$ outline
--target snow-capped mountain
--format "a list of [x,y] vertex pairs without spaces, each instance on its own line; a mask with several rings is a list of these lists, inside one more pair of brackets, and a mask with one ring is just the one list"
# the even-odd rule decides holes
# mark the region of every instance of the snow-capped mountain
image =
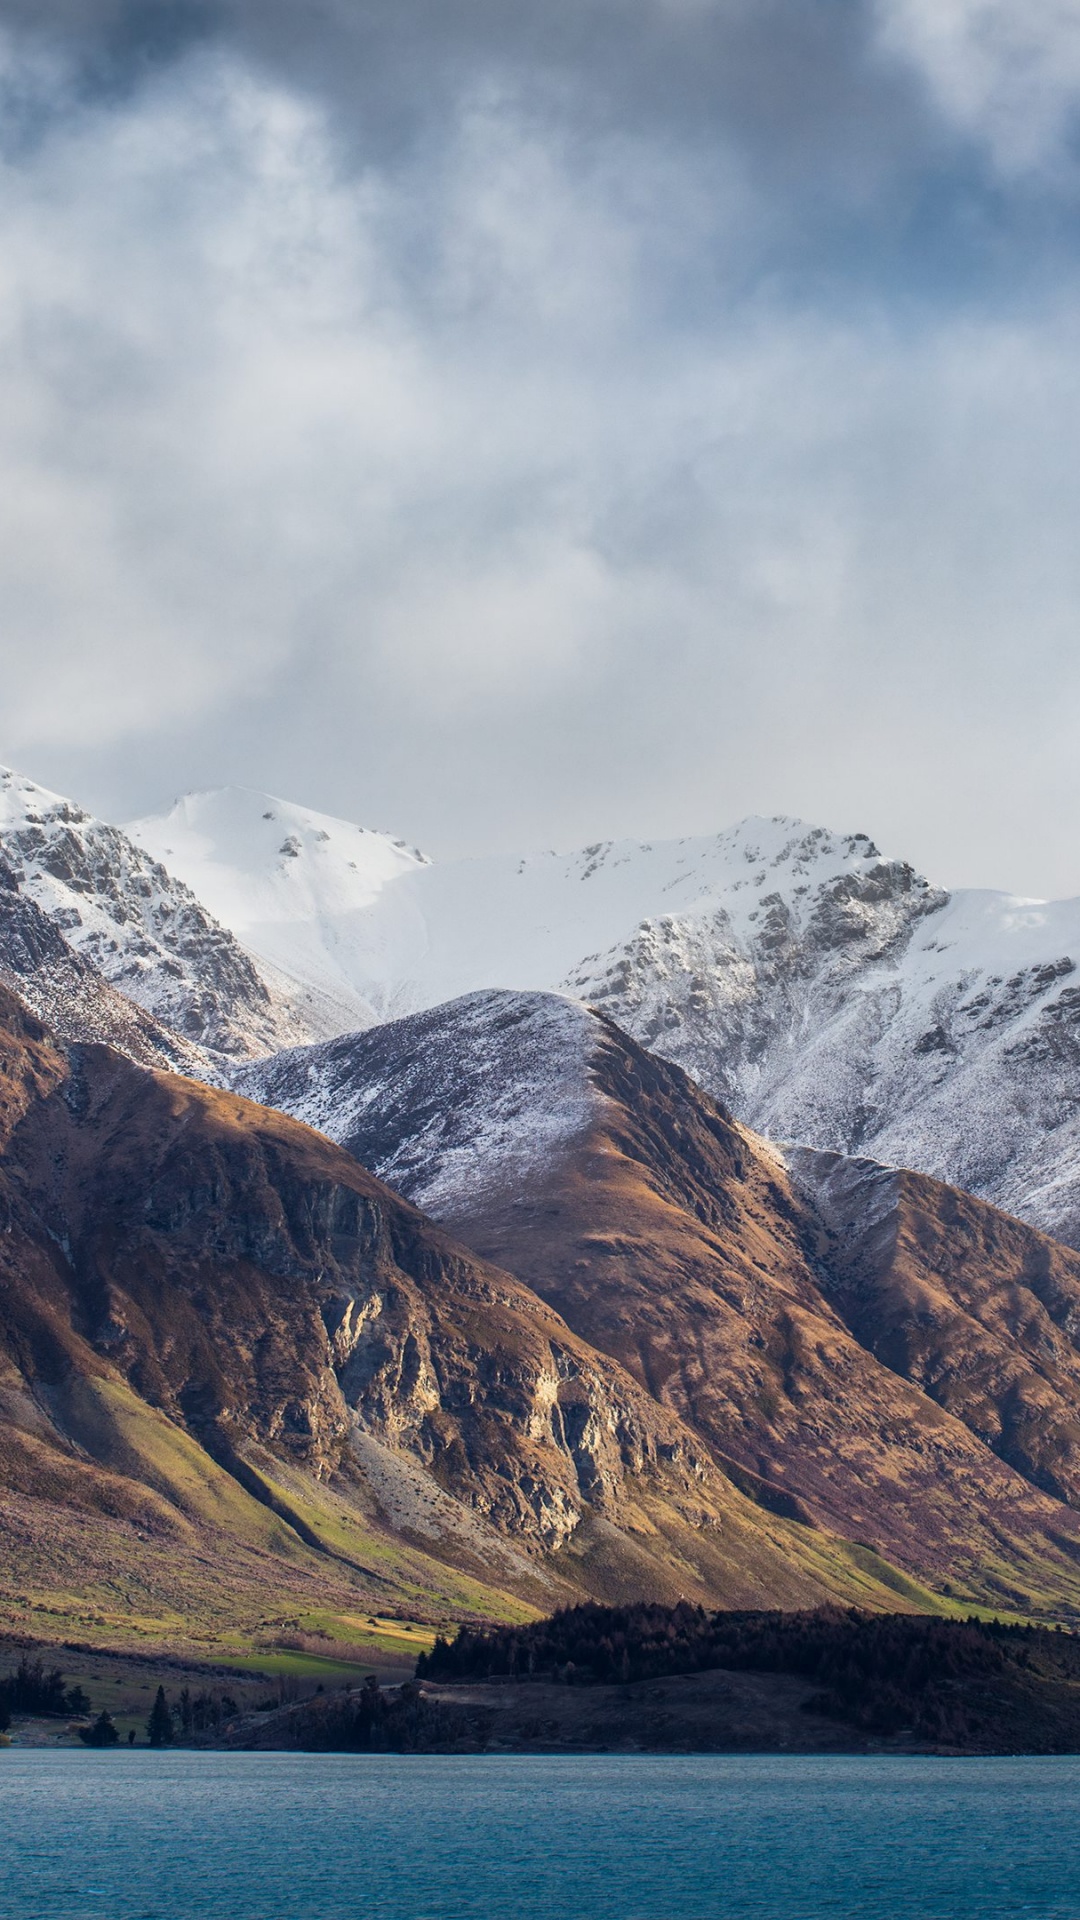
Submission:
[[871,1544],[920,1578],[952,1580],[946,1568],[983,1561],[996,1597],[997,1565],[1031,1535],[1033,1496],[1046,1525],[1080,1509],[1080,1448],[1075,1413],[1080,1382],[1080,1257],[996,1209],[927,1177],[799,1148],[781,1153],[735,1121],[679,1069],[643,1050],[605,1016],[561,996],[483,991],[368,1031],[238,1069],[235,1086],[324,1130],[483,1258],[524,1281],[594,1347],[615,1357],[656,1399],[688,1421],[761,1505]]
[[287,997],[313,1035],[323,1036],[374,1024],[416,1004],[409,977],[414,955],[425,945],[424,925],[406,890],[392,884],[424,870],[429,864],[420,852],[391,837],[252,790],[229,788],[183,796],[168,813],[131,822],[124,831],[145,854],[181,878],[209,911],[245,945],[273,993]]
[[547,853],[434,863],[402,842],[254,791],[227,789],[187,796],[164,815],[130,822],[128,836],[180,878],[257,959],[262,969],[314,987],[340,1009],[337,1031],[373,1024],[483,988],[611,990],[612,979],[643,936],[669,946],[676,927],[704,939],[707,951],[643,955],[644,972],[694,972],[697,962],[725,970],[755,943],[766,951],[775,937],[777,889],[784,888],[793,925],[810,928],[825,889],[846,883],[847,898],[826,907],[841,932],[876,946],[894,939],[911,917],[942,899],[902,863],[884,863],[865,835],[841,837],[788,820],[751,820],[716,836],[655,843],[613,842],[565,855]]
[[[330,982],[339,996],[339,1023],[363,1027],[488,987],[563,991],[602,1007],[637,1039],[680,1064],[750,1124],[774,1137],[915,1166],[989,1198],[1061,1237],[1080,1243],[1080,902],[1045,903],[997,893],[937,890],[903,861],[884,858],[865,835],[840,836],[790,819],[748,820],[716,836],[653,844],[612,842],[575,852],[430,864],[398,844],[257,795],[208,795],[186,801],[162,822],[140,822],[132,832],[194,885],[265,966],[317,988],[332,1015]],[[262,896],[282,902],[277,920],[248,906]],[[253,825],[272,813],[253,859]],[[186,819],[213,826],[178,832]]]
[[70,801],[9,770],[0,770],[0,854],[21,895],[41,910],[75,956],[136,1005],[186,1041],[228,1056],[258,1054],[308,1036],[308,1029],[285,1004],[276,1003],[251,960],[230,931],[213,919],[188,887],[168,873],[118,828],[101,822]]
[[920,1169],[987,1198],[1069,1243],[1080,1243],[1080,900],[1049,903],[985,891],[935,892],[906,865],[871,856],[857,866],[838,860],[836,842],[818,838],[825,866],[797,878],[809,835],[777,848],[746,824],[747,848],[763,855],[751,881],[756,912],[748,914],[729,897],[709,910],[647,920],[629,940],[575,969],[567,983],[665,1056],[676,1060],[752,1125],[769,1136]]
[[662,843],[609,842],[577,852],[432,863],[399,840],[262,794],[236,789],[186,797],[167,814],[119,831],[17,775],[0,775],[0,853],[73,949],[156,1019],[196,1044],[247,1058],[403,1016],[482,988],[558,991],[602,1007],[639,1040],[681,1065],[747,1122],[773,1137],[921,1168],[993,1200],[1062,1238],[1080,1243],[1080,902],[1045,903],[985,892],[944,893],[860,835],[840,836],[790,819],[750,820],[715,836]]

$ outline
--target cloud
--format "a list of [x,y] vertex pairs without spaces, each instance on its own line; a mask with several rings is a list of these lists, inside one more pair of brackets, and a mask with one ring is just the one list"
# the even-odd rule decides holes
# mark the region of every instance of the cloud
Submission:
[[641,332],[643,255],[640,197],[652,195],[655,228],[665,170],[631,185],[611,164],[571,176],[566,155],[515,118],[513,103],[484,94],[465,109],[433,195],[386,173],[341,174],[320,112],[226,58],[201,57],[147,91],[129,111],[75,111],[31,157],[8,162],[0,222],[0,319],[7,371],[0,481],[13,504],[0,561],[8,650],[6,735],[17,753],[46,741],[121,740],[160,714],[202,716],[258,674],[269,676],[317,639],[363,672],[415,681],[417,700],[499,684],[510,698],[618,623],[619,585],[596,540],[610,487],[602,442],[615,356]]
[[879,0],[882,45],[911,62],[923,73],[939,105],[961,128],[986,141],[998,165],[1008,174],[1059,162],[1074,154],[1080,116],[1080,15],[1072,0],[1028,0],[1020,7],[1011,0]]
[[[1071,884],[1077,661],[1080,362],[1073,320],[1076,259],[1052,220],[1031,222],[1032,174],[1050,163],[1004,144],[993,85],[932,117],[911,76],[931,72],[923,23],[894,7],[884,60],[869,10],[642,4],[552,11],[534,69],[523,70],[522,12],[476,6],[300,13],[267,5],[176,17],[163,44],[128,10],[41,14],[52,38],[9,36],[1,80],[13,134],[0,166],[0,558],[0,635],[5,693],[0,754],[121,818],[188,786],[236,777],[368,819],[444,849],[708,829],[750,809],[794,811],[875,832],[937,871],[1053,888]],[[967,152],[976,123],[992,131],[988,183]],[[788,35],[769,55],[762,20]]]

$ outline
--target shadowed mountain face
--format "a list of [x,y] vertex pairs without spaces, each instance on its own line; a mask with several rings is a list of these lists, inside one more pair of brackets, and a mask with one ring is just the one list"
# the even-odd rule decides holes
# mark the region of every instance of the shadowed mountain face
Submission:
[[1073,1593],[1080,1528],[1076,1409],[1080,1404],[1080,1257],[988,1206],[925,1178],[880,1174],[833,1156],[792,1156],[793,1179],[777,1153],[737,1124],[677,1068],[646,1053],[605,1019],[554,996],[490,994],[242,1070],[245,1087],[330,1132],[482,1255],[514,1273],[706,1439],[761,1500],[865,1542],[935,1585],[1018,1605]]
[[110,1045],[141,1065],[211,1077],[209,1055],[165,1026],[106,981],[94,965],[70,946],[57,926],[20,887],[15,873],[0,859],[0,982],[11,988],[60,1040],[96,1041]]
[[[353,1582],[364,1594],[432,1590],[449,1567],[474,1581],[472,1609],[505,1607],[508,1590],[549,1605],[576,1592],[710,1595],[742,1603],[842,1597],[880,1604],[896,1576],[869,1556],[753,1504],[718,1467],[705,1440],[611,1356],[594,1351],[521,1281],[463,1248],[329,1141],[284,1116],[176,1076],[144,1071],[102,1046],[61,1046],[10,996],[0,992],[0,1474],[11,1495],[9,1562],[51,1590],[78,1591],[71,1514],[123,1533],[123,1551],[141,1579],[157,1554],[206,1558],[207,1527],[226,1572],[235,1575],[237,1554],[279,1556],[275,1570],[248,1564],[250,1580],[311,1579],[319,1561],[332,1588]],[[56,1516],[51,1545],[41,1515]]]
[[923,1175],[804,1149],[790,1149],[785,1156],[793,1181],[813,1204],[830,1238],[823,1289],[856,1337],[886,1365],[913,1381],[1036,1485],[1080,1510],[1080,1256],[971,1196]]

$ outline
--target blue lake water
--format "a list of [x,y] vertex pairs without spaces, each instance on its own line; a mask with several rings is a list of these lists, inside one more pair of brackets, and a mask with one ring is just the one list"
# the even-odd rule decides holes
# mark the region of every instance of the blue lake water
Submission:
[[9,1920],[413,1920],[887,1920],[1080,1920],[1080,1759],[953,1760],[843,1757],[397,1757],[47,1752],[11,1749],[0,1754],[0,1913]]

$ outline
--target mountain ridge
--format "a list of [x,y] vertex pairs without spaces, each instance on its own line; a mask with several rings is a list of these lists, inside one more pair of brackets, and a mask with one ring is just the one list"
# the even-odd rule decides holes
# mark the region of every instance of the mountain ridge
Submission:
[[99,1593],[113,1563],[145,1609],[163,1606],[161,1555],[176,1560],[175,1594],[205,1593],[207,1565],[223,1560],[223,1595],[203,1608],[250,1610],[282,1587],[329,1593],[340,1612],[394,1596],[444,1610],[472,1589],[470,1612],[640,1591],[783,1604],[829,1599],[933,1605],[929,1595],[883,1560],[758,1505],[714,1459],[702,1437],[607,1354],[592,1348],[517,1276],[477,1257],[320,1134],[233,1094],[133,1064],[105,1046],[60,1043],[3,988],[0,995],[0,1470],[1,1594],[16,1609],[36,1587],[59,1618],[85,1615],[88,1583]]
[[[848,1208],[861,1239],[857,1256],[817,1200],[810,1169],[791,1180],[790,1158],[740,1125],[674,1065],[644,1051],[605,1016],[555,996],[488,992],[349,1037],[238,1070],[238,1085],[328,1131],[482,1256],[517,1274],[584,1338],[615,1357],[659,1403],[677,1411],[762,1503],[871,1546],[925,1584],[963,1587],[1012,1606],[1044,1554],[1055,1560],[1080,1525],[1080,1431],[1073,1414],[1080,1385],[1080,1257],[982,1203],[921,1176],[878,1174],[904,1191],[906,1259],[869,1258],[875,1228],[897,1206]],[[985,1285],[971,1285],[959,1250],[943,1265],[953,1217],[961,1218]],[[890,1348],[849,1300],[852,1269],[894,1340]],[[1015,1586],[1001,1568],[1021,1562],[1028,1570]],[[926,1306],[942,1329],[935,1342],[925,1334]]]
[[[327,907],[319,935],[362,1029],[486,987],[566,993],[606,1009],[635,1039],[680,1065],[756,1130],[776,1138],[917,1168],[990,1200],[1070,1244],[1080,1244],[1080,1112],[1073,1093],[1080,1067],[1080,901],[1041,902],[976,890],[945,892],[859,834],[840,835],[780,817],[748,820],[716,836],[662,843],[602,842],[578,852],[438,863],[407,862],[339,916]],[[298,947],[287,957],[287,930],[269,955],[300,979],[308,962]],[[143,821],[136,831],[158,845],[163,827]],[[224,801],[212,793],[198,798],[209,815]]]

